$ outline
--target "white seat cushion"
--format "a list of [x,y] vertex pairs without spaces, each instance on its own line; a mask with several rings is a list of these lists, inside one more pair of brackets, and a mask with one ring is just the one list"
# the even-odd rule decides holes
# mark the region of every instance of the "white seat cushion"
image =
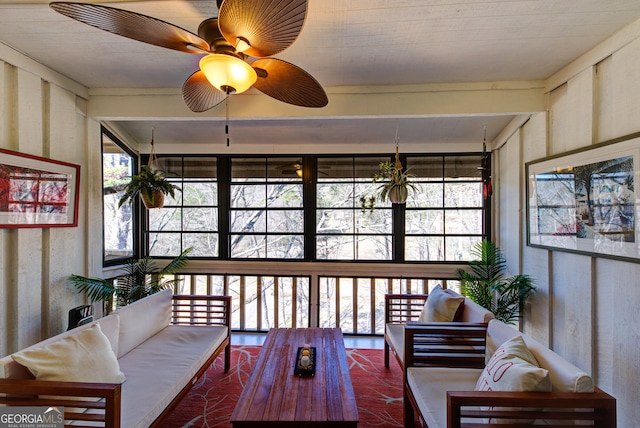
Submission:
[[392,347],[395,351],[401,363],[404,365],[404,324],[393,324],[391,323],[386,325],[386,332],[389,339],[391,343]]
[[120,358],[120,367],[128,380],[122,386],[122,402],[121,427],[138,428],[147,427],[157,418],[184,386],[191,382],[196,373],[227,336],[228,332],[227,327],[170,325]]
[[418,407],[426,423],[429,428],[447,428],[446,414],[447,412],[446,391],[472,391],[483,369],[453,368],[407,368],[407,382],[411,388],[415,397]]

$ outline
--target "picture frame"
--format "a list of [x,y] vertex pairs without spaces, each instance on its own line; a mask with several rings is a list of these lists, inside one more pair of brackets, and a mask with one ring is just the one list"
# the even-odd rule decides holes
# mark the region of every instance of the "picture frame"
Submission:
[[640,212],[639,191],[634,184],[640,175],[640,133],[631,135],[588,147],[526,163],[527,191],[526,195],[527,241],[528,246],[622,260],[640,263],[640,232],[637,225]]
[[75,164],[17,152],[0,148],[0,228],[38,228],[61,227],[76,227],[78,223],[78,211],[80,166]]

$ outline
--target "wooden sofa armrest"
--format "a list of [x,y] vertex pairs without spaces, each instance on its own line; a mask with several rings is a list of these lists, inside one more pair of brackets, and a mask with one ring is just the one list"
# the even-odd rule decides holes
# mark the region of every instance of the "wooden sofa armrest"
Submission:
[[598,388],[592,393],[526,392],[480,391],[447,391],[447,428],[458,428],[492,426],[510,426],[506,424],[492,425],[488,423],[490,418],[504,418],[511,419],[515,425],[519,419],[529,420],[544,420],[547,426],[565,427],[571,420],[570,426],[575,421],[589,421],[581,423],[591,426],[605,428],[616,427],[616,399]]
[[[119,428],[121,417],[121,384],[46,381],[27,379],[0,379],[0,404],[11,406],[39,406],[64,407],[73,411],[66,410],[64,416],[65,420],[74,422],[74,426],[85,427],[89,426],[100,427]],[[97,400],[89,399],[91,397]]]
[[428,294],[385,294],[385,324],[394,323],[404,324],[408,322],[417,320],[421,312],[428,297]]
[[172,307],[172,324],[195,325],[222,325],[231,328],[231,296],[190,295],[174,295]]
[[408,323],[404,330],[404,358],[405,370],[410,367],[441,367],[484,368],[485,360],[487,323],[449,322],[435,322],[433,323]]

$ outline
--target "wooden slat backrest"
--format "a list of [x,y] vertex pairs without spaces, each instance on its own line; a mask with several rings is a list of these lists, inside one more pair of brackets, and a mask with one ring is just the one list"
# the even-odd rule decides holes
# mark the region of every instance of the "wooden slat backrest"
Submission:
[[484,368],[485,360],[487,323],[483,323],[437,322],[439,323],[415,324],[409,323],[405,328],[405,347],[404,351],[405,361],[405,367],[451,367]]
[[385,294],[385,324],[394,323],[405,324],[410,321],[416,321],[418,318],[422,310],[427,299],[428,295],[424,294]]
[[231,320],[231,296],[174,295],[172,309],[172,324],[201,325],[221,325],[230,326]]

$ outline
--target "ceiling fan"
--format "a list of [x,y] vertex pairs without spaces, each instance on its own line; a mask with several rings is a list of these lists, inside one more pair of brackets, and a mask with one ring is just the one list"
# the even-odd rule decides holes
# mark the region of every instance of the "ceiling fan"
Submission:
[[289,104],[305,107],[325,107],[329,102],[324,90],[314,77],[302,69],[288,62],[270,57],[289,47],[299,35],[305,20],[307,8],[307,0],[217,0],[218,16],[204,20],[199,26],[197,35],[167,22],[142,14],[97,4],[66,2],[53,2],[49,4],[52,9],[68,17],[103,30],[129,38],[162,47],[192,54],[206,54],[200,61],[200,69],[196,71],[185,81],[182,90],[184,102],[193,112],[204,112],[219,104],[230,94],[243,92],[253,86],[268,96]]
[[[286,164],[278,166],[277,169],[280,170],[283,175],[291,175],[295,174],[302,178],[303,174],[303,163],[301,159],[290,164]],[[326,171],[317,170],[318,175],[329,175]]]

